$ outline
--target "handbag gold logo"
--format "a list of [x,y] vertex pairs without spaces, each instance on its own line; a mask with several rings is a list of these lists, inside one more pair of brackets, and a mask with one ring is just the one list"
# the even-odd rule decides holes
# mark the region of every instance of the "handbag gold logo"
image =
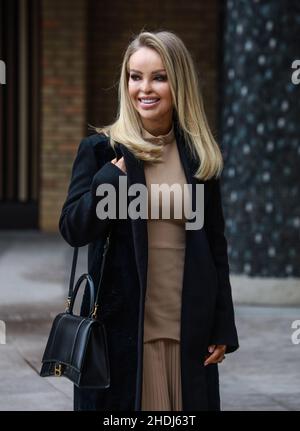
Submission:
[[58,363],[55,366],[55,368],[54,373],[56,377],[60,377],[62,374],[62,365]]
[[2,85],[6,84],[6,65],[4,61],[0,60],[0,84]]

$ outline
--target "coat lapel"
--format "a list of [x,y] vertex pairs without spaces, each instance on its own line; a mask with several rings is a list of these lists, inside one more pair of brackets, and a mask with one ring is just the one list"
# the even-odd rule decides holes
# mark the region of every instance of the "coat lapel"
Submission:
[[[145,293],[146,287],[148,260],[148,242],[147,219],[138,219],[135,220],[131,219],[134,247],[138,273],[141,288]],[[146,181],[144,172],[143,161],[136,159],[134,156],[124,145],[120,144],[120,150],[124,158],[127,171],[127,186],[129,187],[133,184],[137,183],[146,185]],[[136,196],[128,196],[128,202],[131,202]]]

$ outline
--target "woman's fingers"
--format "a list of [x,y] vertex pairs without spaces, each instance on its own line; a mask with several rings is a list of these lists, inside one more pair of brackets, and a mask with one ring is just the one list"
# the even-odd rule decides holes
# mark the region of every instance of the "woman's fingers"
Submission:
[[214,350],[212,350],[212,346],[209,346],[209,352],[211,349],[213,353],[210,354],[206,359],[204,363],[205,366],[214,363],[218,363],[222,362],[225,358],[226,345],[219,345],[215,346]]
[[217,353],[219,352],[215,352],[212,354],[205,360],[204,365],[204,366],[214,363],[220,362],[222,356],[219,354]]
[[214,349],[215,351],[216,345],[210,345],[208,348],[209,353],[213,353]]
[[124,159],[124,157],[121,158],[117,161],[116,166],[118,166],[125,174],[126,172],[126,167]]
[[124,162],[124,157],[120,158],[117,162],[117,157],[110,161],[117,166],[125,173],[127,172],[126,169],[125,160]]

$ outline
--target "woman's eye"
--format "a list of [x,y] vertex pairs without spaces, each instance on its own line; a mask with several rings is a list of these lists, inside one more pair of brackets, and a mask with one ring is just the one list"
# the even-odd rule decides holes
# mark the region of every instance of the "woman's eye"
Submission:
[[159,75],[155,77],[159,80],[163,80],[161,81],[166,80],[167,77],[163,75]]
[[[163,81],[167,79],[167,77],[163,75],[156,75],[154,79],[161,81]],[[136,80],[140,78],[138,75],[133,75],[135,74],[131,75],[130,74],[130,78],[133,80]]]

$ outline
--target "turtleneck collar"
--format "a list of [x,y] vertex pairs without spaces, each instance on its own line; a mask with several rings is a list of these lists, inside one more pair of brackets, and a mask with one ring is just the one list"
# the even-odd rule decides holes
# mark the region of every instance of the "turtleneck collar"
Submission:
[[142,134],[143,138],[152,142],[153,143],[160,143],[167,144],[171,143],[175,139],[174,128],[174,123],[172,123],[172,126],[170,130],[167,134],[155,136],[142,127]]

